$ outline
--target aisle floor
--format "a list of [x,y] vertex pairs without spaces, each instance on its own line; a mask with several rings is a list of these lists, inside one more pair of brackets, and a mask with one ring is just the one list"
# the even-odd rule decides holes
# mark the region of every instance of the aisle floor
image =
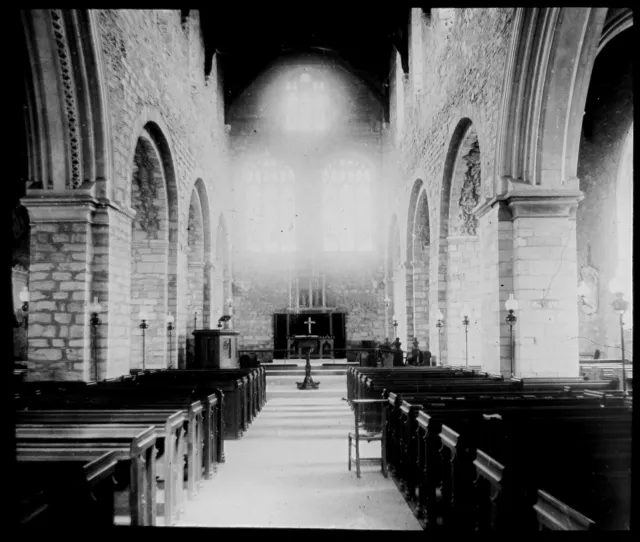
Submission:
[[[306,528],[421,530],[420,526],[391,478],[383,478],[379,465],[364,466],[362,478],[357,479],[354,465],[351,472],[347,468],[348,449],[347,434],[353,423],[353,415],[346,402],[340,399],[346,396],[346,376],[325,376],[319,390],[299,391],[295,389],[295,378],[267,382],[268,402],[240,441],[225,441],[226,463],[221,466],[212,480],[207,481],[195,499],[187,504],[180,526]],[[372,443],[369,450],[362,453],[366,457],[380,456],[380,443]]]

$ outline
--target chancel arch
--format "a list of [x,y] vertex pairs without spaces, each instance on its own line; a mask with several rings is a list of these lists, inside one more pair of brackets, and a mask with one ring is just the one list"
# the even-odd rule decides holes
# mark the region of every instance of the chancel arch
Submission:
[[[480,201],[481,181],[479,142],[477,132],[470,119],[464,117],[454,130],[447,154],[441,196],[439,254],[439,290],[438,299],[439,309],[445,317],[442,348],[443,362],[450,365],[477,365],[481,363],[480,323],[481,301],[481,260],[478,223],[473,211]],[[469,325],[464,327],[462,312],[466,307],[469,311]]]
[[[175,338],[178,345],[178,365],[185,356],[184,338],[185,334],[184,318],[178,309],[177,288],[177,202],[175,196],[175,179],[167,143],[156,125],[149,123],[139,138],[136,146],[131,187],[131,203],[136,212],[131,228],[131,272],[129,318],[131,332],[130,359],[131,368],[149,367],[164,368],[168,366],[168,349],[166,327],[167,313],[177,314]],[[143,331],[140,327],[142,316],[146,316],[147,328]]]
[[430,298],[430,259],[431,241],[428,199],[425,186],[422,180],[418,178],[413,185],[409,206],[407,230],[407,317],[411,340],[418,338],[420,348],[430,350],[430,330],[429,326]]
[[322,245],[325,252],[371,252],[374,248],[374,207],[375,171],[368,162],[352,156],[342,156],[334,159],[325,165],[322,171]]

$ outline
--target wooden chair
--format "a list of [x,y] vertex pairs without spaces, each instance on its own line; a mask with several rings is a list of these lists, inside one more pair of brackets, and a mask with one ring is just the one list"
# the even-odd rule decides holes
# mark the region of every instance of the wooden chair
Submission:
[[[348,434],[349,455],[348,466],[351,471],[352,457],[352,451],[355,447],[355,460],[357,477],[361,478],[361,463],[380,462],[384,477],[388,476],[387,470],[386,451],[386,406],[387,400],[383,399],[354,399],[352,403],[355,415],[355,429]],[[381,441],[381,457],[377,458],[364,458],[360,457],[360,441],[365,441],[369,443],[373,441]]]

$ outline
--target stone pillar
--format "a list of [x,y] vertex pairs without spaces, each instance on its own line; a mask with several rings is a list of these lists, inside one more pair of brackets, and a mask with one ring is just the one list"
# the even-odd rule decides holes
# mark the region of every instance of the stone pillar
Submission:
[[92,297],[97,297],[102,307],[100,316],[101,324],[97,329],[98,379],[115,377],[129,373],[131,360],[131,342],[132,336],[131,313],[131,287],[132,255],[131,242],[132,222],[136,211],[129,208],[117,208],[111,205],[102,205],[95,212],[92,226],[94,251]]
[[534,186],[507,194],[507,200],[513,222],[513,291],[515,299],[519,302],[518,321],[514,328],[515,342],[515,374],[520,377],[577,377],[579,373],[579,356],[577,290],[576,209],[582,195],[578,192],[541,190]]
[[406,339],[406,345],[410,345],[415,337],[415,311],[414,288],[414,273],[413,262],[408,261],[405,262],[406,276],[405,280],[406,290],[406,337],[400,340],[404,342]]
[[188,280],[188,295],[187,316],[191,315],[187,319],[187,334],[186,338],[187,352],[187,363],[190,364],[195,356],[195,338],[193,334],[194,329],[194,314],[198,312],[197,329],[206,329],[205,322],[204,299],[204,272],[205,266],[204,262],[189,262],[187,278]]
[[38,380],[86,380],[93,378],[90,354],[90,330],[87,306],[90,301],[92,281],[91,270],[93,255],[92,216],[98,201],[86,190],[78,190],[73,193],[48,191],[33,191],[21,200],[28,210],[31,222],[31,258],[29,284],[30,290],[28,351],[29,379]]
[[429,268],[428,261],[415,260],[411,262],[413,270],[413,299],[414,337],[417,337],[419,341],[419,346],[421,350],[430,349],[429,318]]
[[482,279],[480,291],[482,368],[487,372],[500,373],[507,377],[511,375],[511,347],[509,329],[506,319],[507,312],[504,305],[510,294],[514,292],[513,279],[513,225],[510,212],[503,201],[494,201],[487,204],[483,204],[474,211],[479,221],[481,256],[481,275]]
[[213,284],[212,275],[213,265],[209,262],[205,262],[203,270],[203,329],[212,329],[216,327],[217,321],[212,304],[212,298],[213,294],[212,290]]

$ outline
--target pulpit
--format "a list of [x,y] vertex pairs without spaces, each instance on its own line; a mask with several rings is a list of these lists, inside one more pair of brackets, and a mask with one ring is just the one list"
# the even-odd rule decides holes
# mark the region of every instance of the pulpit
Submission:
[[220,368],[239,368],[238,349],[238,340],[239,332],[228,329],[220,329],[206,330],[194,330],[195,342],[195,353],[193,366],[187,368],[199,369]]

